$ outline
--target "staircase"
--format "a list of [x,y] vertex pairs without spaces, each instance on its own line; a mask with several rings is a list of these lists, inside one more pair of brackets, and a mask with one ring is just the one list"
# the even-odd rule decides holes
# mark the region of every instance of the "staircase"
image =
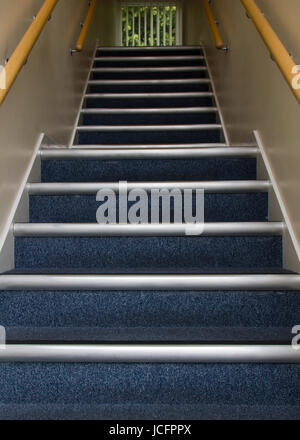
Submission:
[[[300,276],[284,270],[282,259],[282,233],[285,226],[280,222],[268,222],[268,198],[271,182],[257,180],[256,166],[258,151],[256,147],[229,147],[226,143],[205,59],[200,48],[104,48],[97,51],[75,133],[74,144],[70,149],[50,148],[41,150],[41,183],[28,184],[30,223],[15,223],[15,270],[0,276],[0,324],[6,327],[8,346],[0,351],[0,419],[300,419],[300,350],[291,349],[292,327],[300,323]],[[98,204],[95,195],[100,188],[118,188],[119,181],[128,181],[128,187],[141,189],[184,188],[205,190],[205,223],[202,235],[186,236],[182,224],[108,225],[95,223]]]

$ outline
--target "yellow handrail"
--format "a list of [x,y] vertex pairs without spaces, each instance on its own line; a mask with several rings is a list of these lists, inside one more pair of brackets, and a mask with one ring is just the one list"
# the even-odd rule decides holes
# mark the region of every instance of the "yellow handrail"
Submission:
[[216,48],[222,50],[227,50],[227,46],[224,44],[222,39],[216,22],[214,18],[212,10],[208,1],[209,0],[202,0],[203,4],[209,23],[213,36],[215,43]]
[[29,55],[40,35],[43,29],[58,1],[59,0],[46,0],[32,23],[28,29],[4,68],[1,73],[3,79],[5,77],[5,89],[0,88],[0,106],[7,95]]
[[300,104],[300,88],[293,87],[293,83],[295,78],[295,74],[299,73],[298,68],[291,57],[283,44],[257,5],[254,0],[241,0],[249,16],[252,20],[262,38],[286,80],[290,88]]
[[82,27],[82,29],[76,44],[75,49],[76,52],[79,52],[83,50],[84,44],[92,21],[96,8],[98,0],[91,0],[88,12]]

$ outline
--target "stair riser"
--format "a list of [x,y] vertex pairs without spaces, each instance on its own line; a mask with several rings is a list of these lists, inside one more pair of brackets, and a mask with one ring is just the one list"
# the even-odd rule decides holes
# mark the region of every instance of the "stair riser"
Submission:
[[98,80],[105,79],[109,80],[122,79],[159,79],[191,79],[208,78],[208,74],[207,70],[202,70],[198,69],[200,70],[180,71],[172,70],[168,71],[152,72],[148,72],[130,71],[132,72],[125,71],[121,72],[107,71],[95,71],[91,73],[90,80]]
[[160,131],[136,131],[131,132],[125,131],[113,131],[109,132],[93,131],[86,132],[82,131],[78,132],[76,142],[79,145],[93,145],[97,144],[116,145],[129,144],[133,145],[146,144],[153,144],[157,145],[166,143],[218,143],[223,141],[222,135],[220,129],[209,129],[211,130],[188,131],[184,130]]
[[206,92],[211,91],[211,87],[209,83],[198,84],[196,83],[194,84],[172,84],[144,85],[135,84],[135,85],[126,84],[114,85],[90,85],[88,88],[88,93],[157,93],[180,92]]
[[115,160],[42,160],[42,182],[106,182],[133,181],[168,181],[193,180],[197,181],[248,180],[256,180],[256,158],[205,158],[198,160],[189,159],[155,160],[156,159]]
[[9,340],[19,341],[32,340],[39,341],[49,339],[59,341],[75,340],[86,341],[140,341],[144,340],[195,341],[226,341],[236,339],[241,341],[257,339],[263,341],[267,333],[269,340],[281,340],[290,341],[291,329],[299,317],[300,307],[300,292],[247,292],[205,291],[201,292],[189,291],[185,292],[141,291],[97,291],[93,292],[83,291],[39,291],[7,292],[3,291],[0,298],[0,321],[6,329]]
[[115,48],[111,50],[109,49],[99,49],[96,53],[96,57],[100,57],[102,56],[106,57],[110,56],[115,57],[134,57],[139,56],[143,57],[148,56],[157,56],[155,57],[161,56],[162,58],[168,56],[203,56],[203,50],[200,48],[170,48],[172,49],[166,48],[152,48],[154,49],[149,48],[145,49],[141,48],[119,49]]
[[184,67],[193,66],[205,66],[205,59],[195,59],[197,60],[187,58],[179,60],[174,60],[167,58],[163,58],[154,60],[153,59],[145,60],[140,59],[138,60],[128,59],[113,61],[115,60],[95,60],[93,68],[123,67],[166,67],[170,68],[180,66]]
[[[43,364],[39,363],[18,364],[8,363],[1,365],[1,376],[0,399],[3,406],[10,404],[46,404],[53,408],[57,404],[78,404],[83,405],[109,404],[113,410],[115,404],[131,405],[136,404],[146,405],[163,404],[169,405],[184,404],[231,405],[268,405],[271,412],[273,406],[283,405],[286,409],[288,395],[288,412],[291,405],[299,405],[300,396],[299,377],[300,365],[252,365],[248,364],[226,365],[187,365],[177,364],[155,365],[143,364],[139,365],[89,364]],[[113,417],[118,417],[115,411]]]
[[80,125],[155,125],[188,124],[213,124],[218,123],[218,117],[215,111],[210,112],[190,113],[182,113],[178,114],[174,113],[166,114],[158,114],[152,113],[140,114],[136,113],[128,114],[84,114],[81,118]]
[[[96,200],[95,195],[88,195],[78,196],[30,196],[30,221],[36,223],[53,223],[58,222],[65,223],[82,223],[87,222],[91,223],[96,222],[96,212],[100,204]],[[205,222],[239,222],[266,221],[268,214],[268,195],[265,193],[256,193],[251,194],[205,194]],[[173,217],[173,209],[170,216]],[[129,208],[133,202],[128,204]],[[149,214],[151,208],[149,205]]]
[[95,268],[100,272],[119,273],[137,273],[196,272],[201,268],[257,268],[262,267],[269,268],[282,266],[282,237],[200,237],[130,237],[82,238],[78,237],[64,238],[15,238],[15,257],[17,269],[53,269],[70,268],[78,270]]
[[214,98],[210,96],[204,96],[202,97],[195,97],[169,98],[165,97],[159,98],[92,98],[86,98],[84,107],[89,108],[156,108],[163,107],[161,108],[192,107],[204,107],[215,106]]

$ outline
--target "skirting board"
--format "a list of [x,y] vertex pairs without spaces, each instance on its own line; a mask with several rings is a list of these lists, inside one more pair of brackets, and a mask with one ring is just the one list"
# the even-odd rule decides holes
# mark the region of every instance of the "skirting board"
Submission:
[[27,183],[36,183],[41,182],[41,165],[40,156],[38,153],[41,147],[51,146],[54,144],[43,132],[39,136],[29,163],[13,205],[5,227],[0,235],[0,273],[8,271],[14,268],[14,248],[13,225],[16,222],[29,222],[29,203],[28,190],[26,189]]
[[277,183],[270,163],[264,148],[262,140],[258,131],[256,129],[253,133],[256,143],[260,151],[261,163],[258,163],[258,170],[259,178],[267,178],[271,181],[273,189],[270,191],[269,210],[269,221],[284,221],[286,225],[283,235],[283,262],[285,268],[300,273],[300,247],[295,235],[293,227],[289,217]]

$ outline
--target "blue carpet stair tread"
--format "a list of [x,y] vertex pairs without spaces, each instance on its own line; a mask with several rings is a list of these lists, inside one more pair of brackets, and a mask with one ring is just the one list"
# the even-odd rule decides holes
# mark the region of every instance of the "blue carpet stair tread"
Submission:
[[148,114],[150,113],[141,113],[119,114],[115,115],[109,114],[83,114],[81,118],[81,126],[98,125],[165,125],[188,124],[214,124],[218,123],[218,117],[216,111],[212,109],[212,111],[193,113],[171,113],[167,114],[163,113],[162,114],[156,113]]
[[130,145],[150,144],[154,144],[158,145],[163,144],[194,143],[219,143],[223,141],[222,135],[220,129],[216,128],[205,130],[186,131],[178,129],[170,131],[163,130],[151,131],[116,131],[112,130],[108,132],[99,130],[88,131],[80,130],[77,134],[78,145],[93,145],[98,144],[117,145],[132,144]]
[[[52,335],[50,329],[69,328],[72,335],[72,329],[82,329],[81,337],[97,337],[119,327],[119,332],[111,332],[124,341],[129,330],[139,329],[135,337],[140,339],[143,328],[147,337],[171,337],[175,331],[174,337],[184,340],[206,337],[219,339],[231,337],[233,339],[258,337],[261,332],[266,338],[266,330],[269,339],[276,338],[276,328],[278,333],[277,337],[282,336],[290,338],[291,330],[300,315],[300,292],[274,291],[169,291],[35,291],[1,291],[0,304],[0,320],[9,333],[9,329],[33,329],[39,333],[39,329],[47,328],[44,333]],[[64,335],[62,331],[55,333],[56,338]],[[84,329],[93,329],[86,334]]]
[[40,344],[44,345],[51,344],[108,344],[182,344],[206,344],[217,345],[227,344],[232,345],[236,344],[249,345],[290,345],[291,336],[291,327],[174,327],[119,327],[115,328],[105,327],[76,327],[70,326],[66,327],[22,326],[10,326],[6,328],[6,336],[8,344]]
[[15,262],[16,268],[25,268],[29,269],[40,268],[75,268],[86,267],[125,273],[132,272],[166,272],[170,271],[187,272],[192,268],[216,268],[226,266],[233,268],[252,267],[280,267],[282,263],[282,238],[278,236],[270,237],[255,236],[241,237],[105,237],[31,238],[16,237],[15,242]]
[[88,88],[87,93],[157,93],[180,92],[206,92],[211,91],[211,87],[209,83],[194,83],[178,84],[159,84],[155,85],[151,84],[147,85],[137,84],[120,84],[116,85],[108,84],[90,84]]
[[128,79],[126,80],[139,79],[144,79],[142,80],[151,79],[196,79],[203,78],[208,79],[208,74],[207,70],[201,70],[199,69],[187,71],[173,70],[141,71],[133,69],[132,71],[117,71],[102,69],[91,71],[90,80],[100,80],[104,79],[111,80]]
[[134,48],[134,47],[129,50],[124,50],[124,48],[116,49],[118,48],[110,49],[100,49],[96,51],[96,57],[106,57],[110,56],[115,57],[123,57],[127,58],[141,56],[160,56],[163,58],[167,56],[203,56],[203,51],[201,48],[197,47],[163,48],[158,49],[156,48]]
[[0,365],[0,400],[3,405],[21,404],[24,406],[32,404],[119,404],[132,405],[136,404],[181,405],[189,404],[242,405],[257,406],[255,405],[281,406],[286,404],[299,407],[300,395],[299,379],[300,365],[236,364],[155,364],[60,364],[56,363],[50,364],[31,363],[23,364],[5,363]]
[[135,98],[119,97],[109,97],[111,98],[103,97],[86,97],[84,108],[157,108],[159,107],[164,108],[189,107],[204,107],[215,106],[215,102],[213,96],[201,96],[199,97],[150,97],[146,99],[141,97]]
[[29,404],[25,406],[18,404],[0,405],[0,420],[176,420],[267,420],[300,420],[300,406],[284,405],[216,405],[212,404],[208,405],[197,405],[193,404],[177,405],[168,404],[164,405],[156,404],[105,404],[101,405],[91,404],[82,405],[78,404],[67,404],[63,405],[51,404],[39,404]]
[[257,176],[256,171],[256,158],[206,158],[201,160],[181,159],[149,159],[145,160],[141,159],[103,160],[86,160],[82,159],[70,160],[59,160],[55,159],[47,160],[42,160],[42,182],[111,182],[123,180],[130,181],[171,181],[188,180],[211,181],[234,180],[255,180]]
[[205,66],[205,60],[200,58],[194,59],[189,59],[189,58],[173,60],[170,59],[166,58],[151,60],[149,59],[147,60],[141,59],[136,60],[132,59],[112,60],[107,60],[103,59],[95,60],[94,64],[94,68],[109,67],[166,67],[170,68],[180,66]]
[[[100,205],[96,200],[96,195],[76,195],[48,196],[44,195],[42,196],[30,196],[30,222],[37,223],[53,223],[58,222],[74,223],[79,222],[96,223],[96,212]],[[205,207],[205,222],[237,222],[266,221],[268,217],[268,197],[267,193],[243,193],[241,194],[205,194]],[[148,206],[150,217],[151,207],[151,202]],[[173,210],[171,207],[171,220],[173,217]],[[134,203],[129,201],[128,205],[129,207]],[[119,211],[117,207],[117,218],[119,218]],[[118,205],[118,196],[116,199]],[[195,198],[194,203],[193,207],[195,207]]]

